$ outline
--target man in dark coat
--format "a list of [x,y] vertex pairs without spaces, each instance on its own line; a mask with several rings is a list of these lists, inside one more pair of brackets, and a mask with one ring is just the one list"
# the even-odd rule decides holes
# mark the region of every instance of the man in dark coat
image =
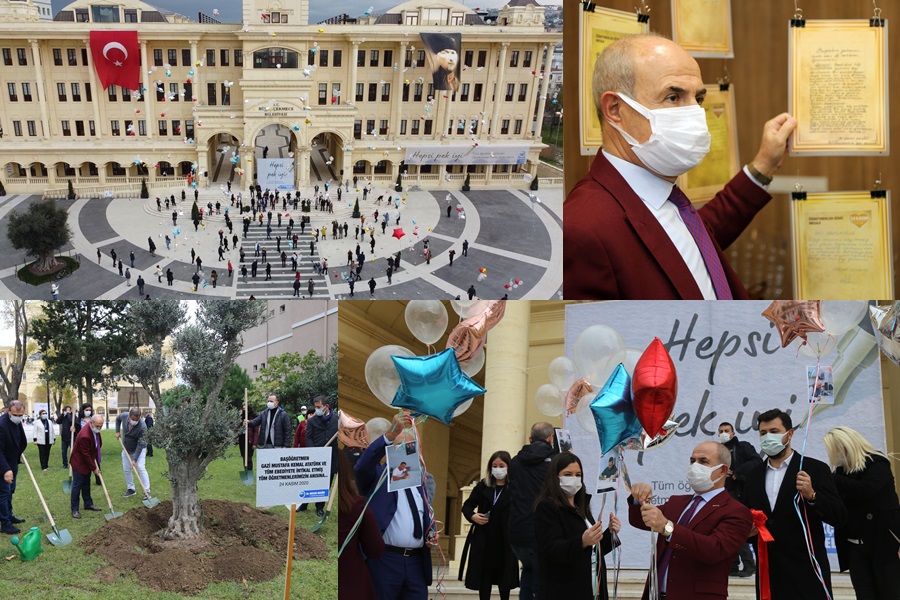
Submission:
[[[775,540],[767,544],[771,596],[772,600],[784,600],[798,598],[817,600],[832,597],[829,561],[826,550],[823,522],[838,528],[847,520],[847,511],[839,497],[830,468],[825,463],[799,454],[791,448],[793,429],[790,415],[776,408],[758,415],[758,423],[762,449],[768,457],[764,463],[756,467],[748,474],[741,500],[749,508],[763,511],[767,518],[766,527]],[[795,499],[798,495],[802,513],[807,516],[812,545],[828,594],[816,574],[807,550],[805,529],[796,513]],[[755,535],[751,540],[757,550],[759,541]],[[759,570],[757,570],[757,597],[759,597]]]
[[509,492],[510,496],[509,519],[509,539],[512,550],[523,566],[521,577],[520,600],[531,600],[537,596],[539,574],[537,568],[534,528],[534,505],[542,487],[551,458],[555,452],[553,444],[554,434],[554,426],[545,422],[539,422],[532,425],[529,441],[511,461],[509,468]]
[[68,458],[70,446],[73,437],[70,428],[73,426],[72,409],[69,405],[63,408],[63,413],[56,418],[56,422],[59,426],[62,450],[62,469],[68,469]]
[[81,518],[79,510],[79,494],[84,502],[84,509],[91,511],[102,511],[99,507],[94,506],[90,490],[92,471],[97,478],[100,474],[99,460],[102,444],[102,439],[100,435],[104,421],[102,415],[92,415],[89,420],[89,425],[81,428],[77,435],[71,457],[73,480],[70,498],[70,505],[73,518]]
[[[314,398],[315,415],[307,420],[305,441],[306,447],[332,447],[331,475],[332,479],[337,471],[337,441],[336,436],[338,429],[338,418],[331,409],[331,400],[324,396]],[[316,507],[318,516],[323,517],[325,502],[317,502]]]
[[278,397],[274,394],[268,396],[266,409],[253,419],[245,422],[251,427],[259,427],[259,434],[256,444],[259,449],[274,448],[290,448],[293,439],[292,434],[291,420],[287,413],[279,405]]
[[[745,483],[747,474],[763,462],[759,454],[749,442],[737,440],[732,423],[724,422],[718,426],[718,433],[719,441],[729,450],[731,457],[731,466],[725,481],[725,489],[735,498],[739,500]],[[743,544],[732,568],[731,575],[742,577],[748,577],[753,575],[755,571],[754,559],[748,543]]]
[[[154,426],[154,420],[149,410],[145,414],[145,424],[148,430]],[[146,457],[153,457],[153,447],[148,435],[147,444],[147,450]]]
[[15,525],[25,521],[13,516],[12,497],[15,492],[18,467],[22,455],[27,447],[27,440],[22,423],[25,410],[22,401],[15,400],[10,403],[8,412],[0,415],[0,532],[10,535],[18,534],[21,530]]

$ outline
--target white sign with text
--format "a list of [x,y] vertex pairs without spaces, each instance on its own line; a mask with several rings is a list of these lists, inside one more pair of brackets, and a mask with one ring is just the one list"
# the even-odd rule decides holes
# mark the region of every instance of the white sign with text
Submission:
[[332,448],[278,448],[258,450],[256,472],[256,506],[267,506],[301,504],[327,501],[329,496]]
[[523,165],[527,161],[529,146],[489,145],[482,145],[470,144],[468,145],[440,145],[407,147],[404,162],[409,165],[436,165],[501,164],[510,164]]
[[260,186],[265,189],[284,191],[294,191],[294,163],[293,159],[257,159],[257,176]]

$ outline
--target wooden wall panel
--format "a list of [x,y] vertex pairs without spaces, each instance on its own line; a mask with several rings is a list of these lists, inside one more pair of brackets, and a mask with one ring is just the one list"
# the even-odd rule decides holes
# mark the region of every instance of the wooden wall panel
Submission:
[[[740,157],[742,164],[751,161],[758,149],[763,123],[788,108],[788,22],[793,13],[793,4],[785,0],[732,0],[735,59],[698,59],[705,82],[714,82],[728,70],[735,87]],[[877,178],[896,197],[900,192],[900,171],[897,167],[900,154],[900,47],[900,0],[879,0],[878,5],[889,22],[889,79],[891,118],[890,141],[893,157],[787,157],[778,175],[827,176],[830,191],[871,189]],[[789,197],[777,195],[726,253],[750,292],[758,298],[792,298]],[[564,139],[573,141],[564,147],[565,181],[566,193],[588,171],[592,158],[579,156],[577,110],[577,51],[566,46],[563,51],[571,61],[565,64],[563,95],[569,118],[564,123]],[[800,5],[807,19],[868,19],[872,14],[872,3],[840,0],[801,0]],[[671,38],[671,9],[669,0],[648,0],[651,10],[650,27],[654,31]],[[574,0],[564,2],[564,40],[577,40],[579,3]],[[900,248],[900,213],[892,201],[893,258],[896,265]],[[598,5],[633,12],[637,0],[599,0]],[[900,287],[900,278],[895,277],[895,298]]]

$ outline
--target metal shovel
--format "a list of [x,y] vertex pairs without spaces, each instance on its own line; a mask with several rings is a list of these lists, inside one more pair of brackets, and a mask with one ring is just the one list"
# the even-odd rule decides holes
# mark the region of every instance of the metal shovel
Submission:
[[[248,453],[249,447],[249,438],[248,433],[249,429],[249,425],[245,422],[245,443],[244,464],[244,468],[240,473],[240,479],[245,486],[253,486],[255,480],[253,471],[248,469],[248,463],[249,457]],[[245,387],[245,410],[244,415],[246,421],[249,417],[248,406],[248,399],[247,397],[248,391]]]
[[310,529],[311,532],[315,532],[319,530],[324,524],[330,514],[336,492],[338,480],[336,476],[333,483],[331,487],[329,498],[324,514],[320,520]]
[[[70,451],[69,470],[69,475],[68,480],[64,481],[62,485],[64,493],[71,494],[72,489],[73,485],[73,472],[71,462],[71,453]],[[74,449],[74,444],[75,434],[74,427],[71,431],[70,439],[70,449]],[[73,417],[74,420],[74,414]]]
[[72,537],[67,529],[61,530],[58,529],[46,503],[35,478],[26,457],[23,452],[22,458],[37,492],[44,509],[53,529],[53,533],[46,534],[50,543],[55,546],[63,546],[72,542]]
[[123,515],[123,513],[114,511],[102,474],[99,474],[98,476],[109,506],[110,512],[109,514],[103,514],[107,521],[117,518]]
[[137,479],[144,492],[144,497],[141,502],[148,508],[152,508],[160,503],[159,499],[154,497],[150,497],[149,492],[141,480],[135,464],[130,455],[129,456],[126,449],[125,449],[123,441],[119,437],[120,444],[123,450],[128,457],[130,463],[134,473],[134,477]]

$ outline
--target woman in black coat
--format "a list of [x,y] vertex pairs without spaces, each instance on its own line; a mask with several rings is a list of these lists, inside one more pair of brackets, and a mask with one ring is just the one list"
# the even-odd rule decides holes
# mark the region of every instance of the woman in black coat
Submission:
[[[613,549],[613,532],[617,534],[621,527],[619,520],[611,513],[609,526],[604,533],[601,522],[595,522],[590,512],[590,497],[585,491],[582,479],[582,466],[579,458],[571,452],[563,452],[553,458],[547,472],[543,487],[535,503],[535,530],[539,577],[538,600],[551,600],[562,598],[569,600],[587,600],[595,597],[594,583],[597,583],[596,598],[607,600],[606,567],[603,556]],[[594,572],[595,565],[599,573]]]
[[900,506],[894,485],[894,479],[888,459],[878,452],[857,431],[840,425],[826,433],[824,441],[834,473],[834,480],[838,493],[848,512],[848,519],[844,525],[835,528],[835,542],[841,572],[849,569],[852,584],[859,600],[900,600],[900,544],[895,536],[900,537]]
[[509,495],[507,473],[511,457],[507,451],[497,451],[490,457],[485,478],[477,484],[463,506],[462,511],[467,520],[473,524],[466,539],[462,557],[462,568],[459,574],[459,580],[465,579],[465,588],[479,591],[480,600],[490,600],[493,585],[498,585],[501,600],[509,600],[510,590],[519,587],[518,564],[509,544],[508,529]]

